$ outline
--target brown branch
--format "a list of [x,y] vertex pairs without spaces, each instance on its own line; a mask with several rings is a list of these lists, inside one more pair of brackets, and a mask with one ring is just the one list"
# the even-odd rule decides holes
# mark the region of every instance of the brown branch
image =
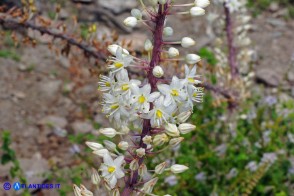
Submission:
[[46,34],[51,36],[55,38],[59,38],[63,40],[67,41],[68,44],[73,45],[79,48],[85,52],[85,54],[93,57],[97,59],[106,60],[106,55],[96,50],[92,47],[90,47],[88,43],[83,42],[79,41],[72,37],[63,33],[60,33],[47,28],[43,26],[39,26],[30,21],[20,22],[19,20],[5,17],[6,16],[2,17],[1,16],[0,14],[0,24],[1,26],[6,27],[10,29],[24,28],[28,29],[28,28],[39,31],[42,34]]

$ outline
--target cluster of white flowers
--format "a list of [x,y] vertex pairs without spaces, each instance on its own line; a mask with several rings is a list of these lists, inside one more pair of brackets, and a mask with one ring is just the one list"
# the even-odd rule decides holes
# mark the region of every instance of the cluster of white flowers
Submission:
[[220,3],[224,4],[224,2],[227,8],[228,8],[231,13],[238,11],[245,5],[246,5],[246,0],[214,0],[217,2],[215,3]]
[[[112,138],[119,134],[123,140],[119,141],[118,145],[110,141],[106,140],[102,144],[95,142],[89,142],[85,143],[93,150],[93,153],[103,158],[103,162],[99,168],[100,174],[94,169],[92,173],[92,183],[97,184],[103,182],[104,186],[114,195],[120,195],[118,180],[124,177],[127,182],[122,195],[127,195],[130,184],[134,185],[140,182],[144,185],[140,188],[136,187],[137,190],[150,195],[158,179],[156,176],[168,171],[177,174],[183,172],[189,168],[187,166],[176,164],[169,165],[165,162],[158,165],[152,170],[155,174],[149,181],[142,183],[142,178],[146,178],[148,172],[150,172],[144,162],[144,158],[148,158],[148,154],[156,154],[153,148],[162,146],[169,147],[174,147],[179,145],[184,139],[180,134],[187,134],[196,129],[196,126],[186,122],[192,114],[194,104],[202,102],[203,98],[203,87],[197,86],[201,84],[200,76],[196,74],[197,69],[196,65],[201,59],[197,54],[188,54],[181,60],[186,61],[185,68],[185,76],[181,78],[177,76],[168,76],[160,64],[164,59],[157,59],[153,56],[154,52],[158,52],[157,56],[161,57],[162,51],[167,52],[169,59],[178,58],[179,54],[179,50],[174,47],[166,48],[166,51],[163,48],[173,44],[178,44],[185,48],[195,45],[195,41],[191,38],[185,37],[178,42],[164,42],[163,40],[159,43],[155,41],[146,40],[144,48],[148,53],[148,59],[140,59],[131,55],[127,49],[115,44],[109,45],[108,50],[112,55],[109,59],[108,63],[109,75],[100,75],[99,90],[103,92],[102,108],[102,112],[108,117],[114,128],[103,128],[99,130],[99,133],[107,137]],[[149,22],[154,22],[157,14],[166,17],[171,9],[181,5],[174,5],[172,0],[156,0],[154,4],[156,12],[153,13]],[[132,16],[128,17],[124,20],[124,24],[129,27],[133,27],[141,22],[149,26],[143,18],[142,12],[136,8],[131,11]],[[188,5],[192,7],[189,12],[193,16],[204,14],[204,8],[211,3],[207,0],[197,0],[193,3]],[[174,30],[170,27],[165,27],[165,20],[160,27],[155,27],[153,33],[163,37],[172,35]],[[130,68],[138,68],[147,73],[147,77],[143,80],[134,79],[130,78]],[[74,186],[76,195],[82,195],[81,192],[90,192],[83,186],[80,187]],[[148,10],[147,15],[151,9],[146,8],[146,5],[141,1],[144,10]],[[139,137],[140,141],[138,143],[134,137]],[[128,170],[124,169],[126,167],[130,168]],[[186,3],[183,7],[187,7]]]

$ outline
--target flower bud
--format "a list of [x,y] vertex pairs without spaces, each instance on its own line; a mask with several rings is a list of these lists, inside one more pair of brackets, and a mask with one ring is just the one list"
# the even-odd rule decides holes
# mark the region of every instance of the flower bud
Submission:
[[186,166],[184,165],[174,164],[176,165],[172,165],[171,168],[170,167],[172,173],[176,174],[181,173],[187,170],[188,169],[190,169]]
[[107,137],[112,138],[117,134],[116,130],[112,128],[103,128],[99,130],[99,132]]
[[99,174],[96,169],[92,168],[91,180],[94,185],[98,185],[100,183],[101,179],[99,175]]
[[132,160],[132,162],[130,164],[130,169],[133,171],[137,170],[139,167],[138,159],[136,159]]
[[104,157],[105,154],[110,152],[106,149],[99,149],[101,150],[97,150],[93,151],[93,153],[101,157]]
[[137,18],[133,17],[128,17],[124,20],[124,24],[128,27],[135,27],[136,26],[138,21]]
[[171,58],[179,56],[179,50],[173,47],[171,47],[170,49],[169,47],[168,54],[170,58]]
[[146,136],[142,139],[143,143],[147,145],[150,144],[151,144],[152,140],[152,137],[148,135]]
[[168,0],[158,0],[159,4],[165,4],[167,1]]
[[157,5],[158,4],[158,0],[149,0],[149,2],[153,5]]
[[93,193],[87,189],[84,185],[80,185],[80,189],[81,191],[80,192],[82,196],[93,196]]
[[165,27],[163,31],[163,35],[167,37],[168,37],[172,36],[174,32],[172,28],[170,27]]
[[145,149],[144,148],[140,148],[136,150],[137,155],[141,158],[141,157],[145,156]]
[[108,140],[104,140],[103,142],[106,148],[107,149],[111,151],[117,150],[116,149],[116,144]]
[[120,193],[118,188],[114,189],[111,193],[111,196],[120,196]]
[[165,162],[164,162],[160,164],[155,167],[155,173],[158,174],[162,174],[164,171],[166,167],[167,163]]
[[73,186],[74,194],[76,196],[81,196],[81,190],[78,186],[74,184]]
[[129,53],[125,48],[124,50],[121,46],[114,44],[110,45],[109,44],[108,48],[107,48],[110,53],[115,56],[118,48],[122,48],[124,54],[125,54],[129,55]]
[[189,110],[181,113],[177,116],[177,120],[179,123],[183,123],[187,121],[191,115],[193,113]]
[[195,54],[190,54],[186,55],[186,62],[189,64],[195,64],[199,62],[200,60],[201,62],[201,57]]
[[87,140],[86,144],[88,147],[95,151],[95,150],[99,150],[104,148],[103,145],[99,144],[101,143],[89,142]]
[[204,8],[210,5],[210,1],[208,0],[195,0],[195,6],[202,8]]
[[184,124],[180,124],[178,128],[181,133],[181,134],[185,134],[189,133],[194,130],[195,130],[196,126],[188,123],[182,123]]
[[142,19],[142,12],[138,9],[132,9],[131,11],[131,15],[137,19],[139,20]]
[[160,78],[164,75],[164,73],[163,69],[159,66],[156,66],[154,67],[152,72],[155,77]]
[[181,45],[182,47],[187,48],[188,48],[196,44],[196,43],[193,39],[188,37],[184,37],[183,39],[182,37]]
[[141,177],[145,176],[147,173],[147,168],[145,164],[143,162],[139,167],[138,172]]
[[122,141],[118,144],[118,147],[122,150],[127,150],[129,146],[128,142]]
[[191,17],[192,16],[201,16],[205,14],[205,10],[203,8],[199,7],[192,7],[190,10]]
[[172,137],[176,137],[180,135],[180,133],[176,125],[174,124],[169,123],[163,128],[165,128],[165,132],[170,136]]
[[167,142],[168,142],[169,139],[167,135],[163,133],[164,134],[159,134],[154,137],[153,142],[155,146],[160,146]]
[[174,138],[170,140],[169,144],[171,147],[175,147],[179,145],[184,139],[183,137],[177,137],[179,138]]
[[130,130],[128,126],[123,125],[122,127],[121,125],[120,133],[126,135],[124,134],[128,134]]
[[142,192],[149,194],[153,191],[153,189],[156,184],[158,180],[157,176],[156,178],[154,178],[144,184],[142,190],[141,188]]
[[144,47],[145,51],[149,51],[147,52],[152,51],[153,47],[152,43],[148,38],[145,42]]

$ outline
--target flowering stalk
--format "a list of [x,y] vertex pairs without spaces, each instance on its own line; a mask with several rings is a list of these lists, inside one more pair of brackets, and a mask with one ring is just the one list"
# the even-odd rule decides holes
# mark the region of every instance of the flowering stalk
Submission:
[[238,69],[236,59],[236,49],[234,46],[233,24],[232,21],[230,10],[226,3],[224,3],[225,21],[228,46],[229,51],[228,58],[229,65],[231,69],[231,74],[232,78],[233,78],[237,77],[238,73]]

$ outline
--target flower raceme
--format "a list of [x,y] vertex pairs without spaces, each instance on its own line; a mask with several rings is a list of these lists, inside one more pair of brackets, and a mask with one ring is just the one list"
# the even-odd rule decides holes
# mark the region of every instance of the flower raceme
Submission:
[[[200,77],[197,73],[197,64],[201,59],[197,54],[189,54],[184,58],[179,58],[186,62],[184,77],[179,77],[180,74],[170,75],[166,74],[162,64],[180,56],[179,50],[172,45],[179,45],[185,48],[194,46],[196,42],[191,37],[185,37],[176,42],[165,42],[163,37],[172,36],[174,29],[165,26],[167,17],[176,11],[175,7],[184,9],[193,16],[205,14],[204,8],[209,5],[209,0],[197,0],[190,4],[175,5],[172,0],[152,0],[155,9],[147,8],[144,1],[140,1],[146,14],[142,14],[139,9],[132,9],[131,16],[124,19],[124,24],[130,28],[142,23],[152,30],[154,41],[146,40],[144,50],[148,52],[148,57],[141,59],[131,55],[129,51],[114,43],[107,48],[111,55],[108,62],[109,75],[100,75],[99,89],[102,93],[102,111],[109,119],[114,128],[100,128],[99,133],[109,138],[113,138],[120,134],[121,141],[118,141],[118,145],[105,139],[102,144],[94,142],[86,142],[96,155],[104,159],[98,171],[92,170],[92,182],[97,185],[102,182],[107,190],[113,195],[121,195],[126,196],[136,192],[152,195],[152,191],[158,180],[156,176],[164,172],[181,173],[188,169],[187,166],[175,164],[171,166],[164,162],[149,170],[143,161],[157,154],[154,148],[172,148],[178,146],[185,139],[180,136],[195,130],[196,126],[186,122],[192,113],[194,104],[203,101],[203,88],[198,86],[201,82]],[[139,69],[146,72],[146,78],[140,80],[131,78],[130,69]],[[74,191],[76,195],[82,195],[82,192],[90,195],[88,190],[82,185],[79,187],[74,184]],[[148,179],[149,173],[155,171],[154,176]],[[165,59],[161,53],[166,53],[169,59]],[[117,182],[124,178],[125,184]]]

